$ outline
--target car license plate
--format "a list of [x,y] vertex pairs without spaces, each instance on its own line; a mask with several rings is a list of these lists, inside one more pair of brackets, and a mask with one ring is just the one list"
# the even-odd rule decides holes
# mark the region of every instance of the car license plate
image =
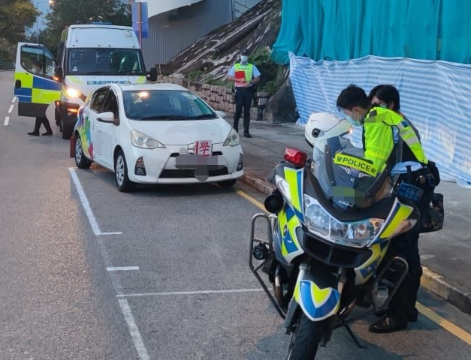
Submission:
[[212,141],[210,140],[202,140],[200,141],[196,141],[195,144],[195,154],[205,156],[211,156],[212,152]]

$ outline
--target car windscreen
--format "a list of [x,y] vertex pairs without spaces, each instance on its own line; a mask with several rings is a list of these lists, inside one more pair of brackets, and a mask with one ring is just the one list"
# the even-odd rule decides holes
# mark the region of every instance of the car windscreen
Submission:
[[217,119],[218,117],[205,102],[190,91],[180,90],[149,90],[147,91],[137,90],[135,91],[123,91],[123,102],[126,115],[129,119],[146,121],[191,120],[196,120]]
[[67,61],[67,74],[76,75],[107,75],[118,76],[129,75],[138,76],[145,75],[145,71],[141,54],[139,50],[135,49],[91,48],[74,48],[69,50]]

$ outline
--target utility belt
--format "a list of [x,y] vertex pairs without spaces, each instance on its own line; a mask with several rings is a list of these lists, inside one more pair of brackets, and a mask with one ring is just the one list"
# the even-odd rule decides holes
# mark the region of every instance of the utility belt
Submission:
[[252,93],[256,91],[256,87],[252,85],[253,86],[245,87],[235,87],[235,91],[242,91],[246,92],[244,91],[252,92]]
[[421,216],[420,225],[420,232],[423,233],[437,231],[443,229],[444,217],[443,195],[434,192],[435,187],[440,183],[440,176],[439,171],[434,162],[429,161],[427,165],[424,164],[421,169],[412,172],[409,167],[407,173],[400,175],[398,182],[397,194],[399,199],[412,201],[416,204],[420,211]]

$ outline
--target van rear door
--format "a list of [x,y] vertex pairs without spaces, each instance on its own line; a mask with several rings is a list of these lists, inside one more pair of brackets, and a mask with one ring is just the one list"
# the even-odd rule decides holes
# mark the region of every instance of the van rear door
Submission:
[[14,93],[18,100],[18,115],[31,117],[44,116],[48,106],[55,101],[60,99],[62,86],[61,82],[55,81],[53,78],[56,62],[51,52],[41,44],[23,43],[18,43],[17,48],[15,72],[15,84]]

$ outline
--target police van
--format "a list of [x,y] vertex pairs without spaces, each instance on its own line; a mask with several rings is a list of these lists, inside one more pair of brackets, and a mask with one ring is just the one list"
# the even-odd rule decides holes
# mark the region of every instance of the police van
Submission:
[[56,59],[47,48],[40,44],[28,43],[18,43],[16,59],[15,78],[15,88],[14,92],[18,99],[18,116],[38,117],[44,116],[49,105],[54,107],[55,121],[60,128],[64,139],[70,139],[76,120],[78,110],[90,92],[106,83],[139,84],[157,80],[157,73],[155,68],[151,68],[150,72],[146,72],[145,66],[138,39],[132,27],[103,24],[85,24],[81,25],[72,25],[64,30],[62,34]]

